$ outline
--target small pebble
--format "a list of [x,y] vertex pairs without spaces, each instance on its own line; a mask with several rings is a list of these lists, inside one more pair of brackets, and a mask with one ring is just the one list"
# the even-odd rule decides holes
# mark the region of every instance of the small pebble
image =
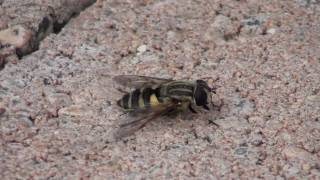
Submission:
[[147,50],[147,46],[143,44],[144,45],[140,45],[137,49],[139,55],[143,53]]
[[276,33],[276,29],[275,28],[271,28],[267,30],[267,33],[270,34],[275,34]]
[[248,149],[247,147],[239,147],[241,148],[237,148],[235,151],[235,154],[238,155],[242,156],[246,154]]

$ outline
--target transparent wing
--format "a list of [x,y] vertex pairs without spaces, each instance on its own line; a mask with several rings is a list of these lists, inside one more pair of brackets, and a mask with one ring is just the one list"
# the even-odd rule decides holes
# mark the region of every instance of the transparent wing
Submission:
[[116,83],[122,86],[126,87],[140,89],[138,88],[147,87],[158,86],[158,85],[172,81],[172,79],[166,79],[151,77],[144,76],[130,75],[118,75],[120,76],[115,76],[113,79]]
[[119,129],[117,129],[114,135],[115,140],[117,141],[123,138],[131,135],[135,132],[140,129],[146,124],[151,121],[154,120],[159,117],[167,114],[174,110],[175,106],[175,104],[171,104],[165,108],[161,108],[163,109],[157,111],[153,111],[150,109],[143,111],[137,112],[139,111],[134,112],[134,114],[127,117],[127,118],[124,123],[120,125]]

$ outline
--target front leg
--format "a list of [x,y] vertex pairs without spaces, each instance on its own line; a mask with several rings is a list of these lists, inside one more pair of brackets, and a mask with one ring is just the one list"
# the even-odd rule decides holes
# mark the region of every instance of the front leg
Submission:
[[197,113],[193,108],[191,102],[188,107],[191,112],[196,114]]

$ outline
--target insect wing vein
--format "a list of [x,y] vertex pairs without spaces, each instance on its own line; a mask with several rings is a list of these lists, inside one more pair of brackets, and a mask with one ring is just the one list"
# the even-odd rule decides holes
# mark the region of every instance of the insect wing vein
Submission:
[[113,77],[115,78],[112,79],[118,84],[125,87],[134,88],[138,89],[138,88],[155,86],[172,81],[172,79],[166,79],[151,77],[144,76],[130,75],[121,75]]

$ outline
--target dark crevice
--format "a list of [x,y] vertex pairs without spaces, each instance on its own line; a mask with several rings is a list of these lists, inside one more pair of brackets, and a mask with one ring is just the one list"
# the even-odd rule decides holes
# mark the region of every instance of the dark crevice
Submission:
[[61,23],[60,23],[56,21],[53,23],[53,33],[58,34],[59,34],[64,27],[66,25],[67,25],[70,20],[77,17],[80,13],[81,12],[76,12],[72,13],[72,14],[68,20],[64,21]]
[[[58,34],[70,21],[72,19],[76,17],[83,11],[87,8],[89,7],[96,2],[96,0],[92,0],[87,3],[82,5],[82,8],[77,11],[72,13],[69,18],[60,23],[53,11],[53,13],[43,17],[42,21],[40,22],[38,26],[38,31],[34,32],[33,36],[29,42],[28,41],[28,46],[27,48],[19,49],[21,48],[16,48],[15,53],[18,57],[20,59],[27,55],[28,55],[38,50],[41,42],[45,38],[52,33]],[[0,71],[4,66],[6,61],[2,58],[2,62],[0,56]],[[3,47],[5,45],[0,45],[0,50],[7,47]],[[1,57],[1,52],[0,55]]]
[[56,22],[54,23],[53,28],[53,33],[57,34],[60,33],[60,32],[64,26],[69,22],[67,21],[60,23]]
[[28,53],[24,53],[21,49],[17,48],[16,50],[16,54],[20,60],[21,59],[22,59],[23,56],[30,54],[33,52],[38,50],[38,48],[34,49],[32,52]]
[[66,20],[62,22],[55,21],[53,24],[53,33],[58,34],[62,30],[64,26],[68,24],[71,19],[75,18],[83,11],[87,8],[89,7],[97,1],[95,0],[91,0],[93,1],[90,1],[85,4],[83,4],[82,8],[78,11],[73,12],[70,16],[69,19]]

